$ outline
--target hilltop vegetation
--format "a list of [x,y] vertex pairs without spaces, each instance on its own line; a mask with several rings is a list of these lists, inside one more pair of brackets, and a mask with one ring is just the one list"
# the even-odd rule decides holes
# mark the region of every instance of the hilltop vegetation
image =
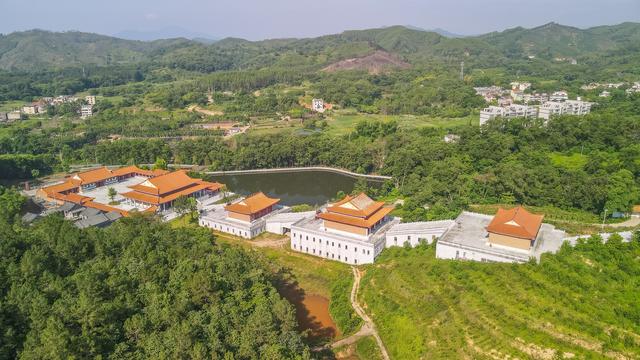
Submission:
[[551,359],[564,358],[636,358],[640,356],[640,279],[640,235],[632,243],[622,243],[619,238],[611,239],[605,244],[597,237],[579,243],[575,248],[564,246],[557,255],[544,254],[539,264],[530,263],[524,265],[466,262],[435,259],[435,247],[423,245],[415,249],[394,248],[385,250],[375,265],[368,266],[362,282],[361,299],[366,305],[392,358],[403,359],[492,359],[521,358]]
[[178,67],[186,70],[206,72],[244,68],[259,68],[267,66],[325,66],[336,61],[368,55],[378,50],[383,50],[403,57],[415,64],[430,60],[457,61],[465,60],[474,63],[496,62],[506,58],[517,59],[532,55],[547,59],[559,57],[577,57],[619,50],[638,45],[640,23],[631,23],[582,29],[552,23],[531,29],[516,28],[474,37],[448,38],[433,32],[424,31],[398,26],[376,29],[346,31],[339,34],[310,39],[282,39],[251,42],[246,40],[229,38],[208,45],[184,39],[175,39],[146,42],[119,39],[100,35],[77,32],[54,33],[38,30],[12,33],[0,37],[0,69],[31,71],[44,68],[57,68],[90,65],[104,66],[130,64],[152,64],[156,66]]
[[[277,280],[263,258],[238,248],[218,244],[209,231],[196,228],[173,229],[167,224],[141,217],[123,219],[107,229],[79,230],[71,223],[58,216],[47,217],[31,227],[22,227],[3,211],[0,220],[0,335],[0,358],[47,359],[78,358],[183,358],[302,359],[309,358],[309,351],[297,329],[293,307],[279,295],[274,285]],[[16,199],[4,194],[0,198],[0,208],[17,213],[16,207],[3,205],[17,203]]]

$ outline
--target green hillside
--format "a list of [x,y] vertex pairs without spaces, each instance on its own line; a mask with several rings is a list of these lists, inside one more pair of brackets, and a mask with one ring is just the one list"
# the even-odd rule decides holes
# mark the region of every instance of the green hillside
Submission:
[[556,255],[544,255],[540,264],[521,265],[437,260],[433,246],[425,246],[414,249],[388,249],[367,271],[362,283],[362,296],[393,359],[490,359],[525,358],[548,359],[575,358],[582,359],[611,358],[640,358],[640,302],[640,238],[632,243],[613,241],[603,244],[597,239],[592,239],[573,248],[565,247]]
[[43,68],[54,68],[87,65],[97,65],[101,66],[129,64],[142,62],[150,56],[184,46],[193,44],[193,42],[183,39],[160,40],[151,42],[125,40],[96,34],[77,32],[64,32],[60,33],[36,30],[17,32],[0,37],[0,69],[13,70],[39,70]]
[[604,52],[624,48],[640,41],[640,23],[627,23],[611,26],[602,26],[583,30],[574,27],[566,26],[555,23],[549,23],[544,25],[530,29],[519,27],[499,32],[495,32],[478,37],[505,53],[514,56],[527,56],[531,55],[550,58],[561,57],[576,57],[596,52]]
[[209,45],[183,39],[160,40],[151,42],[125,40],[101,35],[77,32],[58,33],[36,30],[14,33],[0,37],[0,69],[13,70],[34,70],[85,65],[96,65],[101,66],[148,63],[158,66],[177,67],[189,70],[205,72],[244,68],[259,68],[269,66],[322,66],[340,60],[367,55],[377,50],[383,50],[396,54],[413,63],[436,59],[450,61],[468,60],[477,62],[491,59],[495,62],[505,57],[520,58],[531,55],[549,59],[557,57],[577,57],[614,51],[636,46],[640,40],[640,24],[631,23],[582,29],[551,23],[531,29],[516,28],[475,37],[457,38],[447,38],[436,33],[397,26],[375,29],[347,31],[337,34],[305,39],[275,39],[254,42],[235,38],[227,38]]

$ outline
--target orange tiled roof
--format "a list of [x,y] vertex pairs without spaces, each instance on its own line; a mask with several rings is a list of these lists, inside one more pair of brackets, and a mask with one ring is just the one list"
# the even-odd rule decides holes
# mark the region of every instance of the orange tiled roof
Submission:
[[245,198],[241,201],[234,203],[225,206],[225,210],[246,215],[249,215],[257,213],[265,209],[278,203],[281,199],[271,198],[267,197],[264,193],[259,192]]
[[633,206],[632,212],[635,213],[640,213],[640,205],[637,205]]
[[331,205],[327,210],[328,212],[363,218],[367,218],[384,206],[384,202],[378,202],[374,201],[365,194],[361,193],[355,197],[347,196],[338,202]]
[[539,230],[541,226],[544,215],[539,215],[531,214],[522,207],[520,206],[507,210],[499,208],[493,219],[487,227],[487,231],[493,233],[525,239],[534,240],[537,236]]
[[43,187],[42,190],[49,196],[51,196],[57,193],[59,193],[75,189],[79,186],[70,181],[65,181],[65,182],[58,184],[46,187]]
[[156,205],[167,203],[176,199],[181,196],[187,196],[192,194],[198,191],[206,189],[214,189],[222,187],[222,184],[217,184],[205,182],[201,184],[196,184],[192,186],[186,188],[166,195],[157,195],[136,191],[136,190],[120,194],[124,197],[142,202],[149,204]]
[[167,194],[168,193],[179,190],[198,183],[199,179],[194,179],[188,176],[184,170],[180,170],[151,178],[140,184],[130,186],[130,188],[136,191],[148,194],[157,195]]
[[99,168],[83,172],[77,173],[71,177],[71,180],[80,184],[89,184],[105,180],[114,177],[113,173],[109,169],[105,167]]
[[95,198],[85,196],[75,193],[68,193],[70,194],[63,195],[62,199],[66,201],[67,201],[81,205],[82,205],[87,202],[92,200]]
[[373,214],[367,218],[363,218],[345,215],[337,213],[329,212],[324,212],[317,215],[321,219],[325,220],[363,228],[370,228],[374,225],[381,220],[392,211],[393,211],[393,207],[382,207]]

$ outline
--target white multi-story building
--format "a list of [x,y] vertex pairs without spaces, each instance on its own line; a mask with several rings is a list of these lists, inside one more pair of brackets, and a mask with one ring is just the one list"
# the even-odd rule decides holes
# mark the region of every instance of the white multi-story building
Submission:
[[92,95],[89,95],[85,96],[85,102],[89,105],[95,105],[96,103],[96,97]]
[[568,100],[568,93],[565,91],[555,91],[557,92],[553,92],[549,98],[550,101],[561,102],[567,100]]
[[393,225],[400,221],[387,215],[392,211],[392,207],[385,207],[383,202],[375,202],[363,193],[353,197],[349,196],[319,212],[312,218],[306,218],[291,225],[291,249],[300,252],[353,265],[372,263],[385,247],[385,233]]
[[538,117],[543,119],[548,120],[553,116],[566,115],[585,115],[590,113],[592,103],[579,100],[568,100],[564,102],[558,102],[550,101],[543,104],[540,108],[539,112]]
[[526,118],[537,117],[537,108],[533,106],[513,104],[512,105],[503,107],[490,106],[482,110],[480,114],[480,126],[484,125],[488,121],[493,119],[497,117],[510,118],[522,117]]
[[312,110],[318,112],[322,113],[325,111],[324,102],[322,99],[313,99],[312,102]]
[[29,115],[33,115],[38,113],[38,108],[34,105],[26,105],[22,107],[22,113]]
[[510,86],[511,84],[512,89],[516,90],[516,89],[520,91],[524,91],[530,88],[532,84],[528,82],[511,82]]
[[84,118],[89,117],[93,115],[93,109],[92,105],[82,105],[80,111],[81,117]]

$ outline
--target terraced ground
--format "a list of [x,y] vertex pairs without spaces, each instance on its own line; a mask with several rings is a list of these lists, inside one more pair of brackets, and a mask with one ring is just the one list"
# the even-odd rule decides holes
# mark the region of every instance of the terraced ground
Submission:
[[556,255],[544,255],[540,264],[523,265],[435,260],[435,247],[424,245],[414,249],[386,249],[374,265],[368,266],[361,286],[360,301],[374,320],[392,359],[428,359],[441,358],[488,359],[527,358],[544,359],[567,358],[593,358],[640,359],[640,235],[633,243],[623,243],[615,240],[605,244],[592,239],[573,248],[564,248]]

